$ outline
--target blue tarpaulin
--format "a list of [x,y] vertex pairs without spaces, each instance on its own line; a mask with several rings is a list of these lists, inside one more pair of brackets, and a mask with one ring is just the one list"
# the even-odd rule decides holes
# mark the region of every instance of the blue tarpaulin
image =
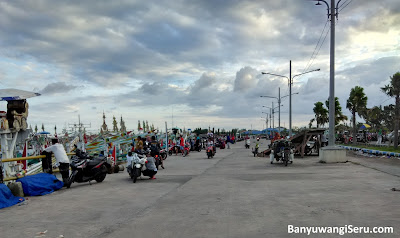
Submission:
[[27,196],[39,196],[49,194],[53,192],[62,188],[63,186],[63,182],[57,179],[55,175],[44,173],[40,173],[38,174],[17,179],[17,182],[21,182],[24,193]]
[[0,209],[12,206],[20,202],[23,202],[25,199],[21,197],[17,197],[13,195],[8,187],[4,184],[0,184]]

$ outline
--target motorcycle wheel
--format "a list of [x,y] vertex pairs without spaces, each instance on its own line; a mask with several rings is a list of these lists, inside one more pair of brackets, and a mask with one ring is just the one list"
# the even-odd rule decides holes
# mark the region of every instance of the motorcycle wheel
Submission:
[[76,173],[77,172],[73,172],[70,176],[66,184],[66,188],[70,188],[70,187],[74,180]]
[[284,156],[284,163],[286,167],[288,164],[288,160],[289,160],[288,156],[290,155],[286,154]]
[[105,177],[106,179],[106,174],[108,173],[104,172],[100,174],[95,177],[96,182],[100,183],[100,182],[104,181]]
[[133,171],[133,183],[136,183],[137,179],[140,175],[141,171],[139,168],[135,168]]

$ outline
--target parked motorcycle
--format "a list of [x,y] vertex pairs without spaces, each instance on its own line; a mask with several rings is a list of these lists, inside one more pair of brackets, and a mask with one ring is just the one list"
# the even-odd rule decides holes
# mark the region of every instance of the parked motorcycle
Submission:
[[111,168],[111,164],[106,161],[108,160],[104,157],[98,157],[94,158],[90,157],[85,154],[84,153],[81,157],[77,156],[72,156],[70,165],[71,169],[71,174],[68,179],[66,183],[66,187],[69,188],[74,181],[79,183],[84,182],[89,182],[95,179],[99,183],[105,179],[108,169]]
[[142,170],[147,160],[147,158],[143,155],[134,153],[133,155],[134,157],[131,163],[132,164],[127,167],[127,172],[128,172],[130,176],[133,181],[133,183],[136,183],[138,176],[139,178],[142,174]]
[[281,160],[286,167],[289,163],[293,163],[294,155],[291,142],[287,140],[283,139],[281,140],[277,140],[272,144],[270,158],[270,163],[273,164],[275,158],[276,162],[277,161]]

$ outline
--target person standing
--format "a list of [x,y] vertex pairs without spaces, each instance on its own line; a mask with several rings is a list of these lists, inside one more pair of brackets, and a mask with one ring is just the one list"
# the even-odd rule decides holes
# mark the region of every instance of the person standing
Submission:
[[60,173],[61,173],[64,184],[68,181],[69,177],[69,159],[67,155],[63,145],[58,143],[58,139],[54,138],[56,139],[52,139],[52,145],[43,150],[49,153],[53,153],[56,159],[56,166],[59,167]]
[[379,137],[377,139],[377,143],[375,144],[380,145],[381,145],[382,141],[382,129],[379,129],[377,137]]
[[229,135],[227,135],[226,140],[227,148],[230,149],[230,145],[229,144],[231,141],[231,139]]

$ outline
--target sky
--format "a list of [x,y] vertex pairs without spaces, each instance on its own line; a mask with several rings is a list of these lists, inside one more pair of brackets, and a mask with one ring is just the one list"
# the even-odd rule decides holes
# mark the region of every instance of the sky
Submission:
[[[137,129],[138,120],[145,120],[164,131],[166,121],[169,127],[176,126],[183,128],[231,128],[263,129],[270,109],[266,108],[278,105],[277,99],[259,97],[264,96],[278,97],[279,89],[282,97],[289,94],[288,79],[260,73],[267,72],[289,77],[289,61],[292,61],[292,75],[320,69],[294,78],[292,91],[292,114],[293,127],[305,127],[314,116],[313,111],[314,103],[327,100],[329,95],[330,22],[327,22],[327,9],[324,3],[320,6],[309,0],[254,0],[250,1],[230,0],[197,0],[156,1],[126,0],[105,1],[97,0],[75,1],[38,0],[34,1],[0,1],[0,88],[14,88],[41,93],[39,97],[28,99],[30,105],[28,123],[33,126],[42,124],[52,133],[57,125],[58,131],[78,121],[78,114],[83,123],[91,125],[87,130],[98,131],[102,123],[104,111],[108,128],[112,127],[112,117],[123,118],[128,129]],[[335,96],[339,98],[343,113],[350,118],[350,113],[345,104],[352,87],[362,86],[368,98],[368,107],[394,104],[394,100],[382,93],[380,88],[389,83],[391,76],[400,70],[400,0],[341,0],[335,33]],[[281,104],[281,126],[289,127],[289,97],[284,97]],[[274,110],[274,126],[278,126],[278,109]],[[0,110],[6,110],[6,102],[0,102]]]

